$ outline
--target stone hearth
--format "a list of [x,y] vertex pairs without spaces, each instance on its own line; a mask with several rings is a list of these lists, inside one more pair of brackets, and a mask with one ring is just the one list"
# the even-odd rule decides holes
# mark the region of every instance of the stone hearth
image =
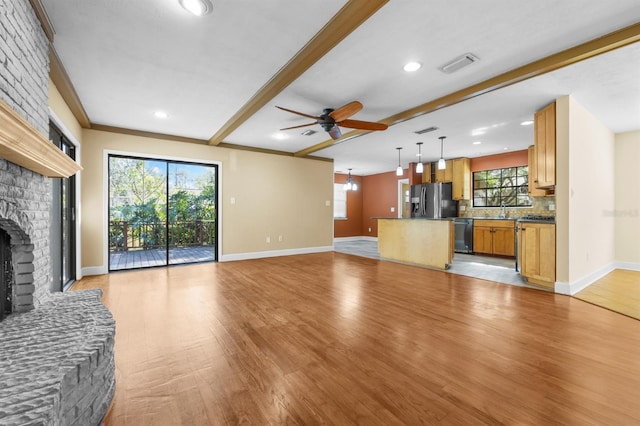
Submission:
[[34,310],[9,316],[0,326],[0,425],[99,425],[106,413],[112,399],[115,388],[115,372],[113,352],[115,329],[115,323],[111,314],[101,302],[102,290],[87,290],[62,294],[54,294],[44,303]]

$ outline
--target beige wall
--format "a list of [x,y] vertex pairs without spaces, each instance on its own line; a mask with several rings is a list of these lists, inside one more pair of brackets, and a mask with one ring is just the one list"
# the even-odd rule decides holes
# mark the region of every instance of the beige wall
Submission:
[[[221,195],[220,203],[222,252],[223,258],[242,258],[242,255],[281,251],[286,253],[314,249],[325,249],[333,246],[333,163],[329,162],[214,147],[203,145],[126,135],[85,129],[82,136],[83,140],[82,233],[83,267],[90,268],[106,267],[104,256],[106,244],[104,236],[106,223],[104,152],[108,150],[160,158],[170,158],[221,163],[220,175]],[[231,198],[235,198],[235,204],[231,204]],[[270,243],[265,242],[267,237],[271,239]]]
[[49,84],[49,89],[48,93],[49,99],[49,106],[57,118],[63,122],[65,127],[78,142],[81,142],[82,130],[81,126],[76,119],[64,100],[54,83],[50,79]]
[[557,281],[572,284],[584,279],[611,265],[615,260],[614,212],[615,139],[614,134],[573,98],[565,96],[557,100],[557,182],[556,189],[557,211]]
[[616,148],[615,155],[615,208],[614,212],[615,232],[615,252],[617,261],[634,263],[636,267],[640,266],[640,172],[639,168],[640,162],[640,130],[616,135],[615,144]]

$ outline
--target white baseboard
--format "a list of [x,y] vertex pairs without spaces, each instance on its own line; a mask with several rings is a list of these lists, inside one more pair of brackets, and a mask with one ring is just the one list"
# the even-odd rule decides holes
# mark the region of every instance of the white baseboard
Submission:
[[103,266],[93,266],[91,267],[83,267],[82,270],[82,276],[103,275],[108,273],[108,271],[107,267]]
[[554,289],[556,293],[569,295],[573,295],[586,288],[593,283],[616,269],[627,269],[640,271],[640,265],[626,262],[612,262],[603,267],[571,283],[561,282],[556,282]]
[[620,262],[615,262],[616,269],[622,269],[636,271],[640,271],[640,263],[624,262],[622,262],[618,261]]
[[243,260],[257,259],[262,258],[286,256],[294,255],[315,253],[332,251],[334,250],[333,246],[322,246],[320,247],[313,247],[297,249],[291,249],[267,251],[244,253],[231,254],[221,255],[220,262]]
[[365,236],[353,236],[351,237],[336,237],[334,238],[334,242],[359,241],[372,241],[377,242],[378,238],[377,237]]

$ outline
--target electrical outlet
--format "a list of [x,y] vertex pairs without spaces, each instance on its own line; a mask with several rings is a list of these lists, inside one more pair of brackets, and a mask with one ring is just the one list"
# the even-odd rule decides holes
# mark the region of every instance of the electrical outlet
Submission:
[[283,241],[283,236],[281,235],[278,236],[278,241],[281,242]]
[[391,207],[390,209],[391,213],[395,212],[395,207]]
[[331,201],[327,200],[326,199],[325,204],[328,208],[329,207],[331,206]]
[[548,210],[553,211],[555,211],[555,204],[549,204],[548,209]]
[[271,241],[270,236],[267,236],[266,239],[266,243],[270,243]]
[[368,229],[368,232],[372,232],[372,228],[370,226]]
[[236,204],[236,200],[235,197],[231,197],[230,199],[230,203],[231,205],[235,205]]

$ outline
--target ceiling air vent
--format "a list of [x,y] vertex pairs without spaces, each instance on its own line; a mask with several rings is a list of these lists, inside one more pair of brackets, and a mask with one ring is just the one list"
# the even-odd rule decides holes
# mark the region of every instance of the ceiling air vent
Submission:
[[301,135],[308,136],[312,135],[318,132],[315,131],[313,130],[308,129],[310,130],[307,130],[301,133]]
[[420,130],[416,131],[413,133],[419,134],[423,134],[437,130],[438,130],[438,127],[434,126],[433,126]]
[[441,67],[440,70],[445,73],[452,73],[466,66],[479,60],[480,59],[471,53],[467,53],[455,59]]

